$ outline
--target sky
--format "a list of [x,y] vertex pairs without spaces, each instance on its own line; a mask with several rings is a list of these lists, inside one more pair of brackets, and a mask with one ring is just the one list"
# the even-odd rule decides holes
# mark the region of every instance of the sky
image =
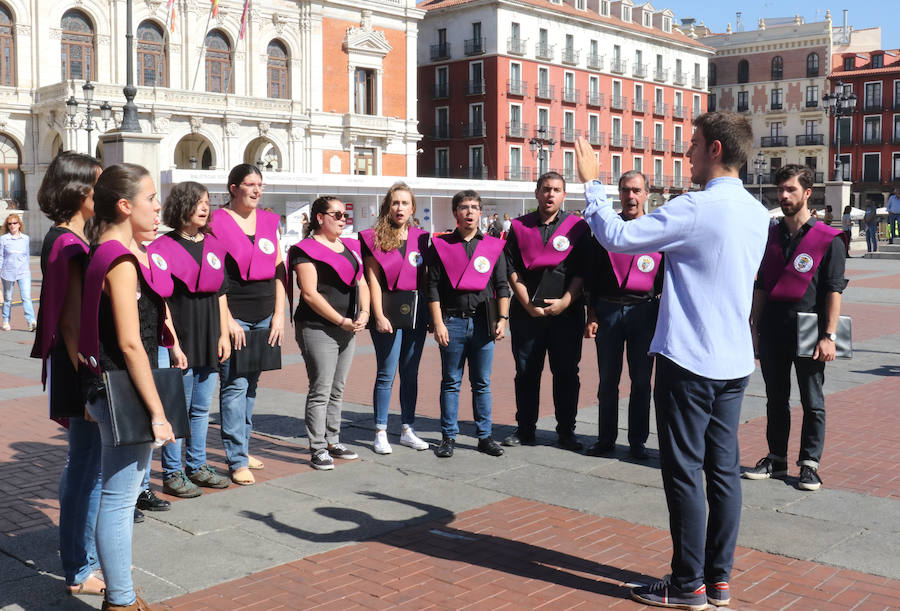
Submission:
[[[789,17],[799,14],[808,22],[824,21],[826,9],[831,9],[833,25],[840,26],[843,21],[843,9],[848,9],[848,22],[855,30],[880,26],[882,31],[881,49],[900,49],[900,21],[895,14],[889,17],[884,12],[897,0],[858,0],[829,6],[826,0],[764,0],[752,2],[717,2],[711,3],[707,0],[654,0],[653,5],[656,9],[670,8],[679,22],[684,17],[692,17],[704,22],[713,32],[724,33],[729,22],[733,30],[737,30],[736,12],[741,11],[745,31],[755,30],[760,17],[768,18]],[[635,0],[635,4],[642,4],[641,0]]]

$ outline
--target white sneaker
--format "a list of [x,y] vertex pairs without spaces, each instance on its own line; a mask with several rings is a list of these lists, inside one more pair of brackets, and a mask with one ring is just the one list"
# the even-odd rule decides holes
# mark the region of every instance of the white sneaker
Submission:
[[409,426],[403,426],[400,441],[401,445],[402,445],[421,451],[429,448],[429,444],[417,436],[413,428]]
[[376,430],[374,442],[374,452],[378,454],[388,454],[392,453],[392,449],[388,441],[386,430]]
[[11,329],[10,323],[8,321],[4,321],[2,324],[2,329],[5,331],[10,331]]

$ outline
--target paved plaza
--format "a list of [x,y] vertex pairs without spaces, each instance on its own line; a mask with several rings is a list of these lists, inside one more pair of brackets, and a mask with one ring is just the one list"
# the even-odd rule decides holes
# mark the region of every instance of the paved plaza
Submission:
[[[653,581],[668,572],[671,549],[654,426],[648,461],[630,460],[624,430],[615,457],[594,458],[556,449],[549,371],[544,374],[537,447],[512,448],[501,458],[476,453],[467,381],[463,383],[462,426],[455,456],[447,460],[399,446],[399,412],[392,411],[389,430],[393,454],[373,454],[372,391],[376,361],[368,334],[361,334],[345,394],[342,440],[360,452],[359,461],[340,462],[332,472],[311,469],[302,414],[308,379],[294,339],[284,345],[284,369],[262,374],[250,452],[266,463],[254,486],[205,491],[201,497],[181,500],[162,495],[158,457],[153,462],[153,488],[172,503],[170,512],[146,513],[145,523],[135,525],[134,577],[143,597],[163,609],[191,610],[350,609],[499,609],[642,608],[630,599],[628,585]],[[826,369],[827,438],[821,470],[824,488],[811,494],[795,488],[799,467],[791,466],[788,480],[743,481],[743,514],[731,588],[733,609],[900,609],[900,326],[900,263],[855,257],[848,260],[843,312],[853,317],[854,359],[830,363]],[[99,597],[66,597],[57,550],[57,485],[66,450],[64,430],[46,417],[48,403],[40,387],[40,362],[28,357],[32,340],[19,307],[14,310],[13,331],[0,334],[0,610],[84,610],[101,607]],[[757,368],[744,399],[740,437],[742,467],[749,467],[766,454],[764,384]],[[429,336],[421,365],[417,432],[434,445],[440,440],[438,397],[440,362],[437,346]],[[501,439],[514,429],[513,361],[508,338],[497,345],[493,371],[494,437]],[[597,434],[597,372],[593,340],[584,340],[577,434],[587,446]],[[209,436],[210,464],[224,468],[217,412]],[[797,457],[800,420],[799,399],[795,388],[790,458]],[[623,427],[629,380],[623,375],[620,403]],[[709,308],[725,296],[711,294]]]

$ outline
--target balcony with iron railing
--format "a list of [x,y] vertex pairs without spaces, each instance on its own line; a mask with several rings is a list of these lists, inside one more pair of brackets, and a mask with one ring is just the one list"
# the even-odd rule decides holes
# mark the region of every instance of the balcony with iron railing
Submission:
[[768,110],[770,112],[779,112],[783,110],[783,103],[781,102],[772,102],[769,107]]
[[507,53],[515,55],[525,55],[527,51],[526,49],[527,45],[527,39],[523,39],[516,37],[511,37],[507,39]]
[[451,128],[449,124],[438,123],[438,124],[434,126],[432,133],[432,138],[438,140],[451,139]]
[[568,143],[573,143],[579,138],[581,134],[581,130],[576,129],[572,128],[562,128],[560,131],[560,141]]
[[684,86],[687,81],[687,73],[682,71],[676,70],[674,73],[673,84],[680,86]]
[[900,145],[900,133],[895,133],[892,138],[892,144],[899,145]]
[[659,152],[668,152],[670,147],[670,143],[668,139],[661,139],[653,138],[653,150]]
[[884,107],[881,99],[871,99],[864,101],[862,111],[865,112],[882,112],[884,109]]
[[653,114],[655,115],[665,117],[668,111],[668,105],[664,103],[660,104],[658,103],[654,103],[654,109]]
[[643,79],[647,77],[648,71],[648,64],[637,64],[637,63],[633,65],[632,74],[635,78],[639,78]]
[[449,82],[439,82],[434,85],[433,90],[433,99],[439,99],[448,98],[450,94]]
[[566,167],[563,171],[563,176],[566,181],[571,182],[575,182],[576,178],[576,171],[574,167]]
[[623,111],[627,103],[627,97],[621,96],[612,96],[611,99],[610,107],[612,110],[616,110]]
[[805,102],[805,108],[817,108],[819,103],[820,102],[816,99],[807,99]]
[[534,127],[532,134],[534,138],[546,140],[552,140],[556,138],[557,128],[545,125],[541,125],[539,124]]
[[651,178],[651,188],[662,188],[666,186],[665,176],[663,175],[653,174]]
[[431,52],[431,60],[436,61],[448,59],[451,57],[450,44],[451,43],[446,42],[442,43],[432,44],[430,48]]
[[893,103],[893,110],[896,111],[900,111],[900,95],[897,95]]
[[633,112],[643,114],[650,108],[646,99],[641,99],[635,98],[633,101]]
[[475,38],[464,40],[464,54],[467,56],[476,55],[480,55],[485,53],[485,37]]
[[605,56],[595,53],[589,53],[587,56],[587,68],[593,70],[602,70],[604,67],[604,62]]
[[673,105],[673,117],[679,119],[684,119],[686,112],[686,108],[681,105]]
[[566,48],[562,52],[562,63],[569,65],[574,65],[578,64],[580,52],[573,49]]
[[676,189],[680,189],[682,190],[686,188],[689,181],[684,178],[685,177],[679,176],[672,176],[671,178],[670,187]]
[[483,166],[468,166],[464,167],[462,173],[464,178],[480,180],[481,179],[489,179],[487,167],[482,165]]
[[537,59],[552,61],[554,52],[555,45],[551,45],[547,43],[538,42],[535,46],[535,55]]
[[507,166],[505,169],[505,180],[510,181],[517,181],[530,182],[532,179],[532,168],[519,166]]
[[618,134],[612,134],[610,138],[609,147],[623,148],[628,146],[628,138],[626,135]]
[[463,127],[463,137],[468,138],[478,138],[485,137],[486,133],[486,124],[483,120],[479,122],[473,122],[465,123]]
[[588,139],[589,143],[593,146],[605,146],[605,132],[593,131],[588,131]]
[[863,136],[862,143],[864,145],[879,145],[883,144],[884,140],[883,136],[880,134],[868,134]]
[[648,139],[643,137],[633,137],[632,140],[631,148],[637,150],[642,150],[647,149]]
[[466,88],[467,95],[482,95],[485,93],[486,85],[486,81],[483,79],[475,79],[467,81],[467,90]]
[[749,112],[749,107],[748,103],[742,103],[738,102],[736,111],[739,112]]
[[610,71],[617,74],[624,74],[627,69],[627,61],[620,58],[613,58],[611,61]]
[[523,97],[527,94],[528,82],[518,79],[509,79],[507,82],[507,95]]
[[761,139],[761,147],[765,148],[770,147],[784,147],[788,146],[788,136],[762,136]]
[[528,124],[526,124],[519,122],[507,122],[506,127],[506,134],[508,138],[515,138],[520,139],[525,138],[529,128]]
[[806,74],[807,78],[816,77],[819,75],[819,68],[817,67],[813,68],[811,67],[807,67]]
[[602,93],[589,91],[586,96],[586,105],[594,107],[602,107],[604,103],[604,94]]
[[535,88],[535,98],[539,99],[550,100],[555,99],[555,86],[547,84],[538,84]]
[[434,166],[433,173],[433,177],[444,178],[450,178],[450,170],[448,166]]
[[580,97],[580,90],[571,88],[564,88],[563,91],[562,102],[570,104],[578,104]]
[[796,136],[796,146],[824,145],[824,134],[803,134]]
[[679,140],[674,140],[672,146],[672,152],[676,154],[684,154],[688,148],[689,144],[683,141]]
[[[840,135],[840,147],[846,147],[851,146],[858,143],[860,139],[855,138],[851,135]],[[831,139],[831,144],[838,146],[838,138],[837,134]]]
[[822,172],[815,172],[814,175],[814,182],[817,183],[823,183],[825,179],[824,177],[824,173]]
[[665,82],[668,78],[668,69],[664,69],[656,68],[654,71],[654,80],[660,82]]
[[693,88],[702,90],[706,88],[706,78],[694,76],[692,83]]

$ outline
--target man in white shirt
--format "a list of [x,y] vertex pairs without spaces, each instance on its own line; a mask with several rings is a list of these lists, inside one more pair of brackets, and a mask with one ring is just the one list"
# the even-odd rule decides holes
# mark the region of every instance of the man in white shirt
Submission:
[[584,181],[587,205],[583,214],[601,245],[609,251],[633,254],[656,251],[665,253],[665,279],[656,329],[649,351],[656,356],[656,383],[654,391],[662,475],[670,517],[670,529],[673,545],[671,575],[653,584],[632,589],[632,596],[644,604],[700,610],[709,604],[726,605],[730,599],[728,586],[740,520],[741,495],[737,433],[743,394],[755,365],[749,323],[754,279],[766,246],[769,223],[768,211],[746,191],[738,174],[752,147],[752,131],[748,118],[733,113],[713,112],[697,116],[689,152],[692,182],[704,185],[704,191],[685,193],[649,214],[626,223],[606,200],[605,187],[596,180],[600,166],[589,143],[581,137],[576,144],[579,171]]

